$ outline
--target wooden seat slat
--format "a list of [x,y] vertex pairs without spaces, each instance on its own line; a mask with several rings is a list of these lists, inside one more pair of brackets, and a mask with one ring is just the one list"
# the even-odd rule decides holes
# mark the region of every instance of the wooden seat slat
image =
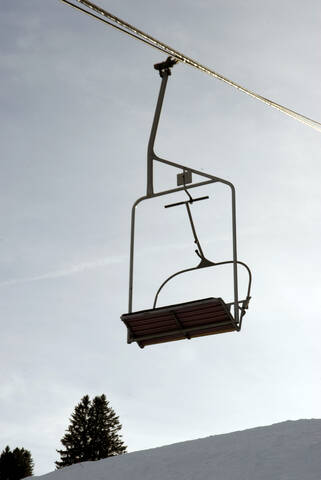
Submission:
[[205,322],[207,318],[211,318],[212,320],[213,321],[222,316],[226,317],[226,316],[230,317],[226,311],[222,310],[221,311],[215,312],[196,312],[192,315],[182,316],[184,315],[178,315],[178,317],[182,323],[187,323],[194,320],[200,319],[200,320],[204,319]]
[[145,319],[139,319],[139,320],[132,318],[127,318],[124,320],[126,324],[138,326],[153,325],[155,325],[159,323],[164,323],[168,322],[169,323],[173,321],[173,314],[171,313],[172,314],[156,318],[151,317],[151,318],[146,317]]

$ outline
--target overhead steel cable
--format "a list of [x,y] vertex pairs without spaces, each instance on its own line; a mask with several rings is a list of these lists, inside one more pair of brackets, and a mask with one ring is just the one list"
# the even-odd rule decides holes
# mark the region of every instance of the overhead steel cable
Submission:
[[98,6],[86,0],[75,0],[97,14],[95,14],[67,0],[60,0],[74,8],[83,12],[90,16],[107,24],[145,43],[182,62],[192,66],[222,81],[227,84],[260,101],[303,123],[321,132],[321,123],[318,122],[290,109],[256,93],[244,87],[222,75],[179,52],[171,47],[149,35]]
[[[67,4],[75,9],[85,13],[90,16],[104,23],[109,25],[118,30],[125,33],[134,38],[141,41],[150,46],[154,46],[154,47],[159,49],[160,50],[164,53],[169,53],[165,50],[159,47],[155,47],[155,46],[145,39],[135,34],[128,30],[117,25],[86,10],[78,6],[67,0],[60,0],[64,3]],[[81,0],[76,0],[79,1]]]

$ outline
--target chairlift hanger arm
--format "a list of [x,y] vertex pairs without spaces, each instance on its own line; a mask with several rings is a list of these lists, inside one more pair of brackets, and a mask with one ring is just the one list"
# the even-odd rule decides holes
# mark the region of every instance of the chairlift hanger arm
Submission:
[[216,78],[244,93],[264,103],[318,131],[321,132],[321,123],[318,122],[275,102],[248,89],[192,59],[146,33],[121,19],[91,2],[86,0],[74,0],[87,8],[82,8],[76,4],[66,0],[59,0],[76,9],[133,37],[152,47],[157,49],[166,54],[176,59]]
[[159,92],[152,125],[148,144],[147,155],[147,195],[151,195],[154,193],[153,178],[153,160],[157,160],[157,156],[155,155],[154,148],[155,140],[164,99],[168,78],[170,74],[170,69],[174,64],[169,64],[171,57],[168,57],[167,62],[169,63],[158,64],[153,67],[158,70],[162,79]]

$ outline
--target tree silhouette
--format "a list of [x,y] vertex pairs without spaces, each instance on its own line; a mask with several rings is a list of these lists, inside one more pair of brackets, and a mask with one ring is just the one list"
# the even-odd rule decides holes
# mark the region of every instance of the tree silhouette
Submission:
[[84,396],[81,401],[75,408],[70,420],[70,424],[61,442],[65,449],[56,451],[60,454],[61,460],[55,462],[58,469],[72,464],[90,460],[97,460],[125,453],[126,448],[119,433],[122,427],[113,409],[110,407],[105,395],[96,396],[91,402],[88,395]]
[[7,446],[2,452],[0,456],[0,480],[19,480],[33,474],[33,470],[34,464],[31,455],[30,451],[26,450],[23,448],[15,448],[12,452],[9,446]]

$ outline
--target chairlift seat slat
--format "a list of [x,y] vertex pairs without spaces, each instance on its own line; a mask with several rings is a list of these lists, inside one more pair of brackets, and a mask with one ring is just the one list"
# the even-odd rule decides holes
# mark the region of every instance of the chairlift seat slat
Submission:
[[235,322],[229,308],[221,298],[208,298],[204,299],[167,306],[125,314],[121,317],[128,329],[128,339],[129,343],[136,342],[142,348],[149,345],[202,336],[229,332],[238,330]]

